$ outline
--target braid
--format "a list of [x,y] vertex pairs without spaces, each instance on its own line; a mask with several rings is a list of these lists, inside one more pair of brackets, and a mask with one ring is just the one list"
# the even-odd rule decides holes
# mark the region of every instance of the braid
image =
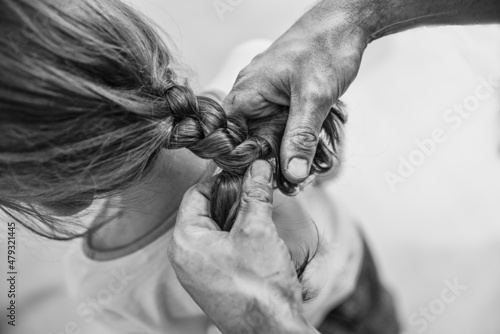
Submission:
[[[293,195],[298,192],[300,185],[289,181],[280,173],[279,150],[288,116],[285,111],[274,115],[247,122],[242,116],[234,115],[227,115],[221,106],[210,98],[195,95],[191,89],[185,86],[172,84],[166,91],[166,97],[167,109],[170,115],[164,122],[165,134],[166,138],[164,147],[168,149],[186,148],[202,159],[211,159],[222,171],[217,175],[214,183],[211,209],[212,217],[222,229],[229,232],[235,220],[241,191],[242,180],[248,168],[258,159],[268,160],[274,167],[274,176],[277,186],[284,194]],[[345,121],[345,117],[339,105],[333,107],[323,125],[322,133],[311,168],[310,174],[320,174],[328,172],[334,165],[337,158],[335,154],[340,138],[339,128]]]

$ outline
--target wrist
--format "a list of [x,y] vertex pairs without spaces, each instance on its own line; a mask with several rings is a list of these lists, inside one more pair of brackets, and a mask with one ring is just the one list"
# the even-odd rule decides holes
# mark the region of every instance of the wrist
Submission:
[[[339,1],[325,0],[320,2],[300,18],[290,30],[288,34],[295,32],[297,34],[307,38],[308,42],[312,42],[322,49],[331,49],[333,53],[337,54],[342,51],[354,51],[355,53],[365,49],[369,42],[371,33],[377,29],[375,19],[373,15],[363,14],[360,17],[360,12],[367,13],[371,11],[368,8],[358,11],[357,16],[352,8],[345,3],[352,1],[353,3],[362,2],[359,0],[343,0]],[[339,49],[339,45],[345,45],[344,41],[349,41],[347,50]]]
[[323,0],[317,4],[304,16],[310,16],[311,22],[320,22],[320,25],[324,25],[326,29],[330,29],[336,34],[338,34],[339,25],[345,26],[346,30],[356,35],[367,44],[372,40],[371,36],[384,27],[389,19],[386,14],[387,0],[380,0],[376,1],[370,0]]

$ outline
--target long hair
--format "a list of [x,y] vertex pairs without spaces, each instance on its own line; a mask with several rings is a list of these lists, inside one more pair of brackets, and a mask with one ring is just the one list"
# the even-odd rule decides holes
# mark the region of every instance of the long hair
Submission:
[[[243,175],[254,160],[264,159],[272,163],[277,187],[286,194],[295,194],[301,185],[288,182],[280,172],[279,147],[287,119],[287,110],[272,116],[247,122],[241,115],[228,116],[219,104],[208,98],[196,95],[186,82],[175,75],[169,50],[160,36],[142,16],[120,0],[0,0],[0,41],[0,207],[7,215],[17,219],[29,229],[39,234],[56,239],[68,239],[84,235],[88,231],[77,231],[73,226],[38,209],[33,203],[75,206],[90,199],[109,197],[140,182],[153,170],[161,150],[186,148],[201,158],[212,160],[222,170],[216,177],[211,206],[211,215],[224,231],[230,229],[237,213]],[[326,119],[310,173],[326,173],[336,162],[335,150],[340,138],[339,129],[345,115],[335,106]]]

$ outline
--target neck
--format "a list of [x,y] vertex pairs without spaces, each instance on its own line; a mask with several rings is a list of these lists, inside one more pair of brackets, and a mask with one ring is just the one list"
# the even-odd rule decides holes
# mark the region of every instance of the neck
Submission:
[[177,210],[187,189],[199,182],[209,173],[208,161],[200,159],[185,150],[176,151],[163,151],[160,156],[157,169],[147,181],[122,193],[117,200],[121,209],[119,217],[113,220],[98,230],[89,237],[89,246],[95,250],[105,252],[127,249],[132,252],[145,246],[174,227]]

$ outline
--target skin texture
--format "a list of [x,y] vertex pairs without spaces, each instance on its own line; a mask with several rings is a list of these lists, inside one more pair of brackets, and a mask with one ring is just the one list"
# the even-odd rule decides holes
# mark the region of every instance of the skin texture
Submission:
[[210,190],[210,180],[191,188],[185,195],[178,214],[176,225],[168,252],[172,264],[181,283],[186,290],[223,333],[317,333],[306,321],[302,315],[302,303],[300,287],[288,249],[278,234],[271,217],[272,211],[272,168],[266,161],[256,161],[245,176],[239,212],[234,225],[230,232],[223,232],[209,216]]
[[[348,88],[357,75],[364,50],[371,41],[384,36],[422,25],[441,24],[472,24],[500,22],[500,2],[495,0],[324,0],[300,19],[280,38],[241,71],[232,90],[223,104],[228,114],[239,113],[251,119],[267,116],[281,110],[283,106],[289,107],[289,117],[281,151],[282,173],[292,182],[299,182],[307,177],[321,126],[332,105]],[[271,217],[272,193],[269,182],[252,180],[247,174],[245,179],[242,206],[234,230],[222,233],[208,215],[209,192],[206,184],[191,188],[184,197],[169,254],[180,281],[184,287],[223,333],[240,333],[244,330],[249,333],[317,333],[301,316],[299,285],[295,278],[288,252],[276,233]],[[301,158],[302,162],[289,164],[292,158]],[[209,244],[211,248],[210,255],[206,251]],[[272,258],[265,254],[275,254]]]
[[[228,113],[240,113],[249,118],[258,118],[274,113],[283,106],[289,107],[289,117],[281,151],[282,172],[290,182],[299,182],[307,177],[318,139],[319,130],[330,108],[348,88],[357,75],[364,50],[371,41],[387,35],[422,25],[443,24],[471,24],[500,22],[500,1],[494,0],[323,0],[301,18],[284,34],[265,51],[253,59],[251,63],[241,71],[232,90],[225,101],[224,106]],[[299,158],[298,163],[291,163],[293,158]]]
[[[281,152],[282,171],[286,178],[292,182],[302,182],[307,176],[319,137],[319,133],[325,117],[336,100],[344,92],[355,77],[361,60],[361,55],[366,45],[367,38],[362,30],[339,18],[336,22],[336,28],[341,33],[333,38],[325,31],[332,28],[322,21],[310,24],[306,21],[300,21],[261,54],[254,58],[250,65],[241,71],[234,87],[224,102],[224,107],[228,113],[241,113],[250,118],[257,118],[275,113],[283,106],[290,107],[290,112]],[[307,160],[307,168],[297,172],[286,167],[293,156]],[[337,73],[342,73],[342,77],[338,77]]]

